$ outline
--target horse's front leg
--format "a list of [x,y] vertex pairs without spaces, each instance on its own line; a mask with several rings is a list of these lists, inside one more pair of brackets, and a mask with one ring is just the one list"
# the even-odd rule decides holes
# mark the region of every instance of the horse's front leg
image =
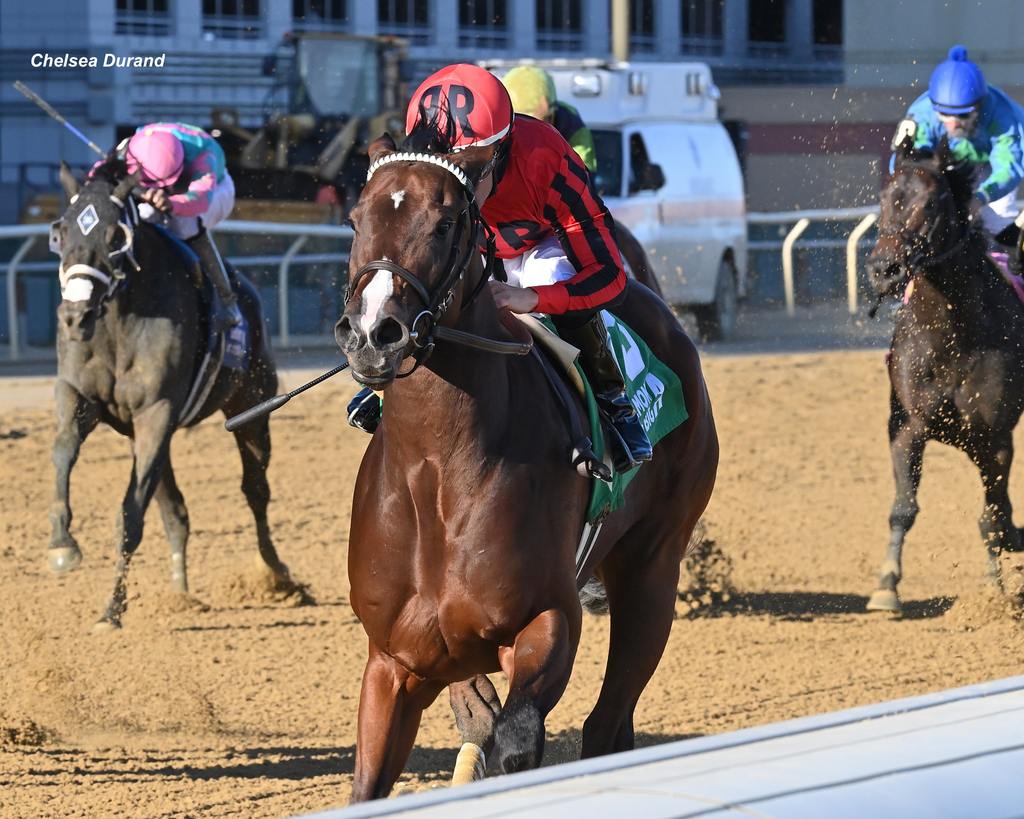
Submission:
[[188,590],[186,556],[187,543],[190,530],[188,513],[184,498],[176,482],[169,453],[164,464],[163,472],[155,491],[155,496],[159,506],[165,530],[171,549],[171,583],[174,591],[185,594]]
[[82,442],[97,425],[98,413],[96,406],[85,398],[65,381],[58,379],[55,386],[55,398],[57,418],[57,430],[52,451],[52,458],[56,472],[55,496],[51,506],[49,516],[52,527],[52,533],[48,551],[48,563],[51,571],[60,574],[73,570],[81,563],[82,555],[78,544],[70,532],[72,517],[69,488],[71,471],[77,459]]
[[386,797],[403,770],[414,743],[423,712],[434,700],[444,686],[443,682],[423,680],[412,675],[392,658],[379,650],[371,641],[360,694],[354,779],[351,801],[357,802]]
[[923,458],[926,437],[922,425],[906,414],[897,403],[894,395],[892,401],[892,412],[889,423],[890,445],[896,488],[895,497],[889,518],[890,538],[885,559],[881,567],[878,587],[872,594],[867,604],[868,611],[883,611],[898,613],[902,610],[898,592],[898,585],[902,576],[902,549],[906,534],[912,528],[919,510],[916,498],[921,478]]
[[452,779],[452,785],[465,784],[484,777],[486,770],[486,755],[490,754],[493,747],[496,719],[501,709],[501,702],[493,685],[486,675],[480,674],[470,679],[449,685],[450,703],[463,744],[458,754]]
[[502,710],[495,720],[494,735],[494,749],[488,762],[488,774],[507,773],[539,767],[542,757],[545,737],[544,720],[563,693],[570,675],[580,634],[581,611],[578,607],[569,610],[549,609],[538,614],[516,637],[514,645],[498,652],[502,667],[509,678],[509,692]]
[[1020,536],[1012,521],[1012,507],[1008,491],[1008,485],[1013,456],[1012,432],[993,439],[987,439],[968,449],[968,454],[980,471],[984,490],[985,506],[979,521],[979,529],[987,550],[989,579],[999,591],[1003,591],[999,556],[1003,550],[1019,551]]
[[149,502],[163,475],[169,452],[170,439],[173,432],[173,413],[170,401],[161,399],[133,416],[133,444],[134,462],[129,486],[124,498],[115,536],[118,543],[118,555],[114,591],[104,614],[95,626],[95,631],[120,627],[122,616],[126,609],[126,579],[130,560],[142,538],[144,515]]

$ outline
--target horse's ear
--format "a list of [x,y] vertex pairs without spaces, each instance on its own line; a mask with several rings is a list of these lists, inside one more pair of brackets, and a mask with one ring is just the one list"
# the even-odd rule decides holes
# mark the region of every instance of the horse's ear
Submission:
[[938,168],[942,171],[950,169],[954,163],[954,161],[950,150],[948,137],[944,134],[940,140],[936,149],[936,156],[938,163]]
[[79,191],[79,184],[66,162],[62,160],[60,163],[59,178],[63,188],[68,198],[73,198]]
[[371,163],[375,162],[379,158],[396,150],[396,145],[390,134],[385,132],[368,146],[368,153]]
[[112,195],[123,202],[125,202],[127,197],[138,182],[139,176],[139,170],[133,174],[129,174],[120,181],[112,192]]

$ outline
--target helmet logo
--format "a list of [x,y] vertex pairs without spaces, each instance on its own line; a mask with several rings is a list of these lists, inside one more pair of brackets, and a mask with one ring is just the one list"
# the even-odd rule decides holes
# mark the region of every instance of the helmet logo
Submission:
[[[447,90],[446,106],[448,110],[449,117],[457,123],[463,135],[467,137],[473,137],[477,135],[469,121],[469,116],[473,109],[475,104],[474,96],[468,87],[462,85],[450,84]],[[428,122],[437,120],[440,113],[441,103],[441,95],[444,88],[440,85],[435,85],[425,90],[421,97],[421,103]]]

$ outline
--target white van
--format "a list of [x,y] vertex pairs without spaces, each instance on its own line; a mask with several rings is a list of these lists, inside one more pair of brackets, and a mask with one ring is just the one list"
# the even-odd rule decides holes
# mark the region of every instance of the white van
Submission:
[[[559,99],[574,106],[593,133],[598,165],[594,182],[614,217],[632,230],[647,252],[668,303],[693,310],[704,336],[722,339],[730,334],[736,322],[737,300],[746,292],[747,236],[744,189],[740,165],[732,143],[717,114],[718,88],[713,84],[710,68],[704,63],[614,63],[554,60],[534,62],[552,73]],[[499,76],[518,63],[490,61],[483,64]]]

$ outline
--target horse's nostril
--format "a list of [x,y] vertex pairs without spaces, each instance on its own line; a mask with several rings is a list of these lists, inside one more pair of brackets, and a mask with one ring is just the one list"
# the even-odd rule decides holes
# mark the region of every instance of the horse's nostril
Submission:
[[392,317],[385,317],[376,323],[371,329],[369,339],[372,345],[378,349],[386,349],[405,343],[407,336],[407,331],[401,323]]

